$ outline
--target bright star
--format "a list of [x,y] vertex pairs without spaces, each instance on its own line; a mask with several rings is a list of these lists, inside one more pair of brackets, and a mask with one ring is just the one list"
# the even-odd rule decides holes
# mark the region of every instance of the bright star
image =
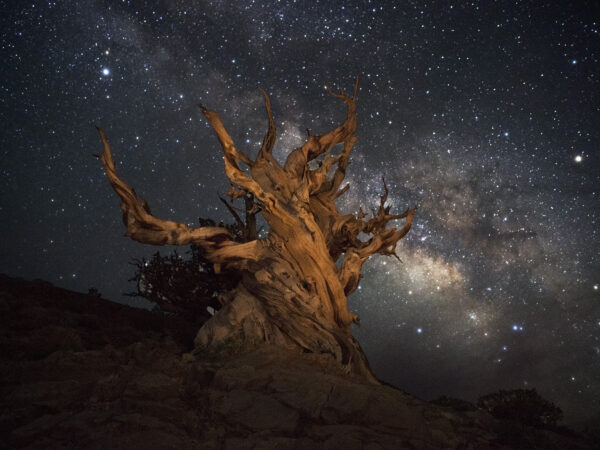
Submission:
[[105,76],[109,76],[110,74],[110,69],[105,67],[105,68],[102,69],[102,74]]
[[577,157],[576,155],[574,159],[576,163],[577,161],[578,163],[582,161],[582,159],[583,159],[581,155],[577,155]]

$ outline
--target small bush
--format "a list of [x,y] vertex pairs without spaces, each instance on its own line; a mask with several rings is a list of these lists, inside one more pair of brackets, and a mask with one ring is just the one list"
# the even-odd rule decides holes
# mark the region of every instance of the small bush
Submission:
[[523,390],[525,389],[518,389],[514,390],[501,390],[497,392],[480,397],[477,402],[477,406],[488,411],[494,416],[501,419],[516,421],[523,424],[538,427],[554,427],[563,416],[562,410],[552,403],[542,398],[535,389]]

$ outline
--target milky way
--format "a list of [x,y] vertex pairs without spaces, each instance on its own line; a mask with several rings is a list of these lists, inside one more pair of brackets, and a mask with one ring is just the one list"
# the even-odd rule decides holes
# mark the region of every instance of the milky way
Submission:
[[502,388],[535,387],[545,397],[560,405],[571,422],[600,415],[600,272],[598,252],[600,100],[598,11],[583,4],[503,2],[398,2],[252,2],[62,2],[33,2],[6,7],[0,20],[1,54],[0,102],[2,165],[0,216],[4,235],[0,271],[28,278],[41,278],[80,292],[96,286],[105,297],[126,302],[121,293],[132,290],[130,258],[150,255],[157,249],[124,239],[118,201],[95,157],[101,146],[93,125],[103,126],[112,144],[120,175],[150,202],[155,215],[193,225],[199,216],[230,220],[216,198],[228,190],[219,145],[197,108],[199,101],[220,113],[239,147],[255,155],[267,126],[258,85],[270,93],[279,137],[275,149],[278,159],[303,142],[306,127],[315,135],[330,130],[345,118],[345,106],[325,92],[322,81],[348,89],[359,75],[358,136],[347,178],[352,188],[338,203],[344,213],[375,207],[383,190],[382,174],[390,188],[390,203],[398,212],[416,204],[419,208],[410,234],[397,245],[398,258],[374,257],[365,267],[360,289],[350,297],[350,307],[361,316],[362,328],[354,330],[379,377],[426,399],[445,394],[468,399]]

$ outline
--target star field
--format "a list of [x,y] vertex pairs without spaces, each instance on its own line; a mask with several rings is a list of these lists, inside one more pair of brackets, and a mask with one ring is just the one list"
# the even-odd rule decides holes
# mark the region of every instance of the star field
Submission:
[[361,316],[362,327],[353,330],[379,377],[427,400],[443,394],[469,399],[503,388],[533,387],[563,408],[568,423],[600,417],[600,273],[598,240],[600,160],[599,10],[584,2],[567,5],[556,2],[354,2],[249,1],[215,2],[15,2],[0,19],[0,103],[1,133],[0,222],[3,230],[1,272],[28,278],[41,278],[84,293],[93,285],[107,298],[123,301],[133,269],[127,262],[157,250],[125,239],[119,203],[94,155],[102,149],[94,124],[106,130],[120,176],[148,200],[155,215],[194,225],[199,216],[230,220],[217,197],[228,190],[220,146],[196,105],[200,102],[219,112],[239,148],[255,156],[267,127],[259,85],[270,94],[278,135],[274,154],[279,160],[305,140],[307,126],[313,135],[329,131],[345,118],[345,106],[325,92],[323,82],[349,90],[356,75],[360,77],[357,110],[359,127],[347,178],[352,188],[337,203],[344,213],[378,206],[384,174],[395,212],[417,204],[419,208],[409,235],[397,246],[398,259],[375,256],[365,265],[360,289],[349,298],[350,308]]

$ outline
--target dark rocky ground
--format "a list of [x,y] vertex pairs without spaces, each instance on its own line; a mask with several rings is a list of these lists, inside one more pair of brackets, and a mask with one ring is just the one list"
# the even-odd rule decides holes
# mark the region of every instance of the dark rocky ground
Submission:
[[242,352],[239,345],[224,346],[217,354],[191,354],[191,344],[198,325],[157,313],[124,306],[91,296],[60,289],[41,281],[29,282],[0,275],[0,447],[42,449],[56,448],[257,449],[459,449],[518,448],[581,449],[594,448],[593,444],[575,435],[525,427],[515,423],[497,420],[481,410],[459,411],[425,402],[392,387],[366,385],[340,374],[328,359],[314,355],[287,354],[273,348]]

